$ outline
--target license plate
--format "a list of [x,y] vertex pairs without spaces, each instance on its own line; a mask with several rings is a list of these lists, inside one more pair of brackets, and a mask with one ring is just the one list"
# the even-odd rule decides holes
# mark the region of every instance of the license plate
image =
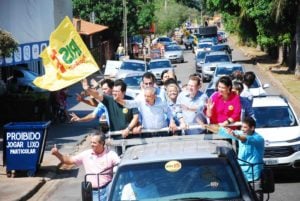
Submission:
[[274,160],[276,159],[272,160],[264,160],[265,164],[268,165],[274,165],[278,164],[278,160]]

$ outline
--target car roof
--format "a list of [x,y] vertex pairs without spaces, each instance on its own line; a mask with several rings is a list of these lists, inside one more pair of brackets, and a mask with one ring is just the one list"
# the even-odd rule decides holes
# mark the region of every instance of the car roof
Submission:
[[223,147],[228,148],[228,150],[232,149],[231,145],[228,142],[219,140],[211,140],[207,141],[201,140],[182,140],[184,141],[172,140],[174,141],[169,141],[139,145],[128,148],[125,152],[120,165],[134,164],[163,161],[174,160],[188,159],[211,158],[218,158],[218,152],[217,147]]
[[266,96],[258,96],[253,98],[253,107],[264,107],[281,106],[288,106],[288,102],[284,97],[277,95],[270,95]]
[[123,60],[123,62],[130,63],[135,63],[146,64],[146,62],[141,60],[129,59],[127,60]]
[[151,62],[156,62],[165,61],[169,61],[170,63],[170,60],[168,59],[152,59],[148,62],[150,63]]
[[211,51],[207,53],[206,56],[210,56],[219,55],[229,55],[224,51]]
[[218,63],[216,66],[216,68],[229,68],[238,67],[242,67],[243,68],[242,64],[236,63],[232,63],[224,62],[222,63]]

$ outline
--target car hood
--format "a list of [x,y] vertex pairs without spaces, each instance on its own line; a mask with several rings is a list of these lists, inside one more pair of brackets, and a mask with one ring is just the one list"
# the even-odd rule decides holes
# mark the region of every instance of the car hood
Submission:
[[300,126],[294,126],[292,127],[285,127],[267,128],[257,128],[255,129],[257,133],[258,133],[266,140],[264,141],[275,142],[284,142],[286,141],[295,139],[300,137]]
[[121,70],[120,68],[116,74],[116,78],[119,79],[125,78],[126,76],[131,74],[138,73],[143,73],[143,71],[139,71],[129,70]]
[[151,72],[156,75],[157,74],[161,75],[161,73],[165,70],[172,70],[172,68],[166,67],[167,68],[163,68],[151,69],[147,71]]
[[181,55],[184,53],[181,51],[166,51],[165,53],[164,51],[164,56],[177,55]]

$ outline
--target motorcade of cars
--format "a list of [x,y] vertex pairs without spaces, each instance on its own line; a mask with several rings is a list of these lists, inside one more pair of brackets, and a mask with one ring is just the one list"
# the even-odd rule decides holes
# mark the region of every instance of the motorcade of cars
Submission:
[[152,41],[152,45],[154,45],[158,43],[160,43],[164,45],[169,45],[172,41],[172,39],[166,36],[161,36],[156,38]]
[[232,60],[232,53],[233,49],[231,48],[230,47],[228,44],[217,44],[215,45],[214,45],[211,47],[211,51],[224,51],[228,53],[230,56]]
[[229,55],[224,51],[215,51],[213,52],[211,51],[205,55],[204,63],[202,66],[202,77],[203,81],[209,81],[211,80],[215,69],[218,64],[223,63],[231,63],[231,59]]
[[195,47],[194,45],[193,52],[196,54],[201,51],[209,51],[211,50],[211,46],[213,46],[213,43],[211,42],[199,42]]
[[195,55],[195,61],[196,71],[197,73],[201,73],[202,71],[202,66],[204,63],[206,53],[210,51],[201,51],[196,54]]
[[173,71],[174,73],[174,69],[175,65],[172,65],[171,61],[168,59],[151,59],[148,63],[148,71],[153,73],[155,76],[158,83],[159,85],[161,81],[161,75],[163,71],[168,70]]
[[[108,201],[119,200],[216,200],[237,200],[252,201],[257,199],[255,194],[246,180],[237,161],[237,157],[232,147],[227,141],[219,140],[196,140],[198,136],[194,136],[195,139],[185,140],[172,140],[146,144],[129,147],[122,156],[121,161],[117,168],[108,193]],[[265,193],[270,193],[274,191],[274,183],[271,176],[267,175],[264,180],[262,188]]]
[[121,65],[116,74],[116,79],[120,79],[124,78],[129,74],[135,73],[138,72],[143,72],[141,73],[147,72],[148,68],[148,66],[146,62],[141,60],[129,59],[127,60],[123,60]]
[[18,91],[27,92],[38,92],[36,93],[42,92],[46,92],[48,91],[41,88],[40,88],[33,83],[34,80],[39,76],[37,73],[30,70],[27,67],[23,66],[16,66],[12,67],[12,85],[15,85],[15,87]]
[[299,119],[289,101],[284,97],[280,95],[268,95],[266,96],[259,96],[253,98],[253,108],[256,120],[256,132],[262,135],[265,140],[265,148],[264,161],[266,165],[271,167],[278,168],[300,168],[300,124]]
[[126,83],[127,87],[126,91],[126,95],[131,97],[134,98],[140,93],[141,89],[140,83],[142,82],[142,77],[144,73],[140,72],[136,72],[136,73],[127,74],[127,76],[123,78],[123,81]]
[[163,58],[168,59],[173,63],[175,62],[179,63],[183,63],[184,62],[184,58],[183,49],[178,45],[167,45],[166,47],[165,45],[164,55],[163,53]]

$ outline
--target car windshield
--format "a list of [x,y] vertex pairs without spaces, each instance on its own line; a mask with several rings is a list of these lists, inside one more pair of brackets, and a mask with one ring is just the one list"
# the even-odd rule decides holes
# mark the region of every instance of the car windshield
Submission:
[[205,63],[220,62],[230,62],[230,58],[226,55],[209,55],[211,56],[206,56],[205,61]]
[[124,81],[127,85],[127,87],[139,87],[140,85],[141,79],[142,81],[142,76],[129,76],[131,77],[126,77],[125,76]]
[[267,128],[280,127],[284,127],[297,126],[298,125],[295,117],[291,109],[287,106],[266,106],[264,107],[253,107],[254,112],[256,120],[256,128]]
[[237,66],[235,67],[230,68],[222,67],[217,67],[215,72],[215,76],[227,75],[231,75],[234,71],[239,71],[243,72],[243,70],[241,66]]
[[198,51],[197,58],[198,59],[204,59],[207,52],[205,51],[200,51],[199,53]]
[[159,41],[164,42],[171,42],[173,41],[169,38],[159,38]]
[[200,43],[199,45],[198,43],[198,48],[208,48],[212,46],[212,44],[204,43]]
[[125,70],[141,71],[145,71],[145,64],[141,63],[125,62],[123,62],[120,68],[120,69]]
[[215,46],[212,46],[211,49],[213,51],[228,51],[229,49],[227,46],[223,45],[219,45]]
[[172,46],[167,46],[165,47],[165,51],[177,51],[181,50],[181,47],[176,45],[170,45]]
[[[231,168],[226,159],[210,159],[209,160],[205,159],[174,161],[150,163],[134,165],[119,167],[118,172],[115,176],[115,181],[112,185],[112,190],[109,200],[163,200],[180,200],[186,198],[192,198],[222,199],[224,198],[233,200],[240,197],[240,193],[236,178]],[[127,196],[133,191],[135,198]],[[176,166],[172,166],[172,162],[176,162]]]
[[149,69],[166,68],[169,68],[167,67],[171,68],[171,65],[169,61],[153,61],[155,62],[150,62],[149,65]]

